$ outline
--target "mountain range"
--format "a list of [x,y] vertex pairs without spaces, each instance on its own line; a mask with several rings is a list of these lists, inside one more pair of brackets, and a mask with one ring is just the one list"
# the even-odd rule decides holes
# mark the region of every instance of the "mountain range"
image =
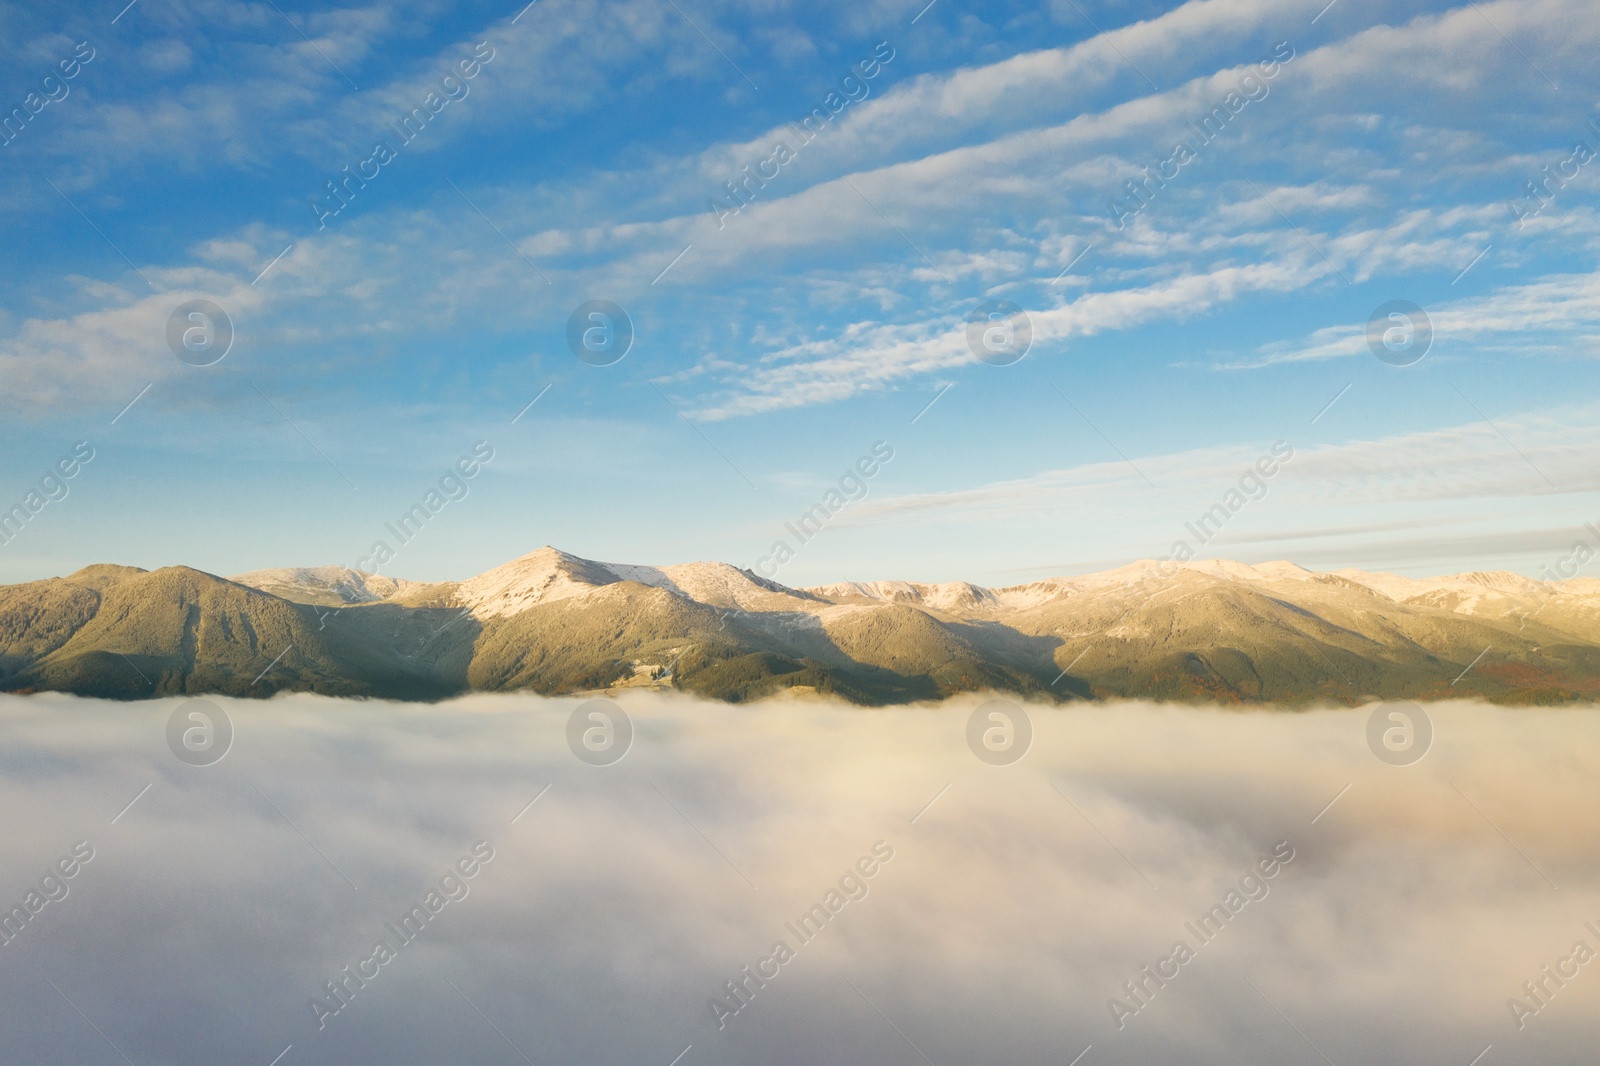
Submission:
[[151,570],[100,563],[61,577],[0,587],[0,689],[15,692],[50,690],[124,699],[204,693],[263,697],[282,690],[431,701],[470,691],[525,691],[553,695],[641,688],[675,689],[736,703],[786,693],[823,693],[870,705],[941,699],[960,692],[991,691],[1059,701],[1116,698],[1296,705],[1475,696],[1509,704],[1572,702],[1600,696],[1600,580],[1539,581],[1500,571],[1421,579],[1352,570],[1313,572],[1290,563],[1140,562],[1116,570],[1005,587],[884,581],[793,589],[724,563],[704,562],[662,567],[595,562],[546,547],[462,582],[412,582],[335,566],[262,570],[223,578],[182,566]]

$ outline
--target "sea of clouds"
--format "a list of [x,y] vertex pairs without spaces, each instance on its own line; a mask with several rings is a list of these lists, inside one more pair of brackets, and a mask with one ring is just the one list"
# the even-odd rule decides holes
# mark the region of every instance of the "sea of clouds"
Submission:
[[[430,706],[292,696],[265,701],[212,700],[232,719],[231,750],[214,765],[192,766],[169,749],[168,719],[183,700],[107,703],[52,695],[0,698],[0,909],[31,911],[25,927],[0,946],[0,1062],[331,1064],[625,1064],[977,1063],[1275,1064],[1444,1063],[1563,1063],[1593,1059],[1600,1015],[1600,963],[1538,985],[1600,923],[1600,712],[1432,704],[1433,749],[1412,766],[1387,765],[1368,750],[1366,711],[1238,712],[1141,706],[1031,707],[1032,748],[1011,766],[980,761],[965,739],[976,700],[879,711],[799,701],[740,708],[644,693],[619,700],[633,720],[632,749],[613,765],[591,765],[568,747],[568,719],[582,701],[482,695]],[[419,934],[378,964],[374,945],[432,895],[441,901]],[[1187,929],[1236,890],[1249,897],[1208,942]],[[847,898],[804,943],[787,928],[836,891]],[[1158,987],[1147,977],[1182,939],[1193,955]],[[791,951],[764,983],[746,979],[783,941]],[[57,864],[83,841],[94,853],[65,879]],[[1286,847],[1294,854],[1265,879],[1258,864]]]

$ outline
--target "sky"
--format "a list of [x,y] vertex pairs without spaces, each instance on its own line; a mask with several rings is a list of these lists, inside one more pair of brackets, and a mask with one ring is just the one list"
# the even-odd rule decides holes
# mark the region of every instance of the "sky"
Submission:
[[[0,951],[0,1051],[7,1062],[329,1064],[808,1064],[1230,1064],[1586,1062],[1600,1000],[1594,953],[1600,928],[1600,814],[1592,800],[1600,743],[1593,712],[1431,702],[1432,749],[1410,766],[1384,764],[1367,747],[1368,708],[1282,713],[1124,704],[1064,709],[1032,704],[1033,742],[1019,761],[992,766],[968,750],[965,726],[982,697],[874,712],[813,700],[774,713],[644,692],[620,700],[635,724],[631,749],[611,766],[585,765],[568,750],[565,727],[581,700],[483,694],[432,707],[287,694],[272,700],[102,702],[52,694],[0,698],[2,901],[15,907],[79,841],[93,853]],[[165,722],[198,703],[232,722],[232,747],[210,766],[181,762],[165,747]],[[446,894],[422,934],[403,946],[390,928],[440,886]],[[712,1012],[747,966],[770,977],[731,1018]],[[329,1018],[310,1007],[345,968],[367,978]],[[834,912],[820,932],[803,938],[787,929],[816,904]],[[1147,967],[1169,978],[1140,1002],[1124,990]],[[440,884],[481,843],[471,877]],[[781,939],[793,957],[763,967]],[[1163,965],[1181,940],[1193,957]]]
[[[1424,574],[1501,568],[1541,577],[1581,539],[1600,550],[1595,391],[1600,330],[1597,73],[1600,31],[1589,0],[1504,0],[1462,5],[1347,0],[1140,2],[537,0],[533,5],[383,1],[348,6],[118,0],[103,4],[1,3],[0,286],[0,509],[23,506],[27,521],[0,549],[0,581],[34,580],[96,562],[192,566],[223,575],[271,566],[356,565],[402,513],[422,504],[430,519],[381,569],[414,580],[461,579],[549,543],[585,558],[656,565],[710,558],[752,568],[782,539],[795,550],[774,575],[788,585],[889,578],[1011,584],[1168,554],[1181,539],[1199,556]],[[785,526],[820,505],[827,519],[803,544]],[[1223,531],[1201,542],[1187,525],[1221,504]]]

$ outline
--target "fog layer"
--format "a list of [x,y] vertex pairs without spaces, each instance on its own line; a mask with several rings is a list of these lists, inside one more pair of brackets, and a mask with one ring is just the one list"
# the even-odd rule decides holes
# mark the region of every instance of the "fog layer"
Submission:
[[1390,766],[1368,749],[1367,710],[1287,714],[1131,706],[1029,707],[1033,743],[1020,762],[992,766],[968,747],[968,719],[981,699],[889,711],[796,702],[740,708],[651,695],[621,700],[635,731],[628,754],[608,766],[583,761],[568,742],[575,701],[487,695],[430,707],[307,697],[211,702],[232,721],[231,749],[214,765],[190,765],[169,748],[169,718],[184,700],[119,705],[57,696],[0,697],[0,905],[21,910],[0,943],[0,1060],[10,1063],[280,1064],[674,1063],[1046,1063],[1199,1063],[1453,1063],[1568,1062],[1591,1056],[1600,1012],[1600,965],[1580,956],[1600,947],[1600,713],[1432,704],[1433,747],[1418,763]]

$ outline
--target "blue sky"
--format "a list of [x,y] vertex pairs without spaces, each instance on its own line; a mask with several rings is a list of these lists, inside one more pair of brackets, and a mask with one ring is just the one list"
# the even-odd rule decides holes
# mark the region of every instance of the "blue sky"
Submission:
[[[1246,0],[1025,4],[537,0],[532,6],[387,2],[345,6],[140,0],[133,5],[0,5],[0,106],[27,115],[0,153],[0,375],[0,503],[9,508],[81,440],[96,454],[0,553],[0,581],[29,580],[99,561],[241,570],[356,561],[479,440],[495,457],[382,571],[416,579],[462,578],[547,543],[596,559],[657,564],[711,558],[753,567],[783,538],[797,550],[775,575],[788,584],[889,577],[1008,584],[1162,555],[1183,538],[1202,556],[1424,573],[1507,568],[1537,576],[1600,519],[1595,393],[1600,337],[1600,223],[1595,207],[1600,27],[1587,0],[1500,0],[1472,5]],[[235,334],[226,358],[206,367],[178,360],[166,340],[174,309],[200,298],[224,308]],[[591,299],[624,307],[636,333],[625,359],[597,367],[568,349],[568,316]],[[1020,306],[1033,332],[1027,356],[1007,366],[979,360],[966,341],[966,318],[991,299]],[[1419,362],[1390,366],[1369,348],[1368,318],[1396,299],[1424,308],[1434,340]],[[784,530],[880,440],[895,456],[803,546]],[[1184,530],[1279,441],[1294,453],[1205,545]],[[333,214],[326,184],[365,164],[369,179]],[[770,177],[734,215],[725,186],[758,168]],[[417,107],[429,121],[409,142],[394,127]],[[808,143],[796,125],[817,108],[827,119]],[[1148,183],[1136,213],[1126,182]]]

